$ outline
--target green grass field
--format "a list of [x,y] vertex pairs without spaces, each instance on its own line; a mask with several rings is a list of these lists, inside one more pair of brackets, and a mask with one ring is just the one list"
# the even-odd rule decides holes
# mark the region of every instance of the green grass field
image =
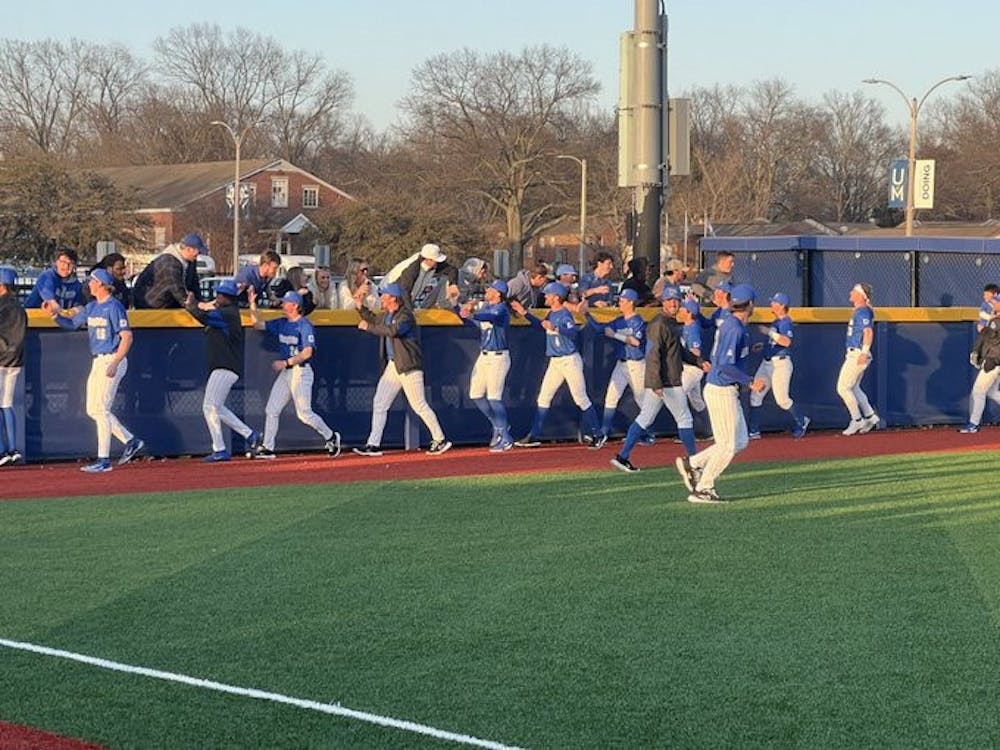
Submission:
[[[824,462],[734,465],[720,483],[720,491],[739,501],[727,506],[692,506],[671,468],[626,475],[613,472],[354,484],[0,503],[0,637],[406,720],[507,745],[536,748],[784,747],[996,747],[1000,742],[1000,504],[994,470],[1000,454],[970,453]],[[0,719],[116,747],[171,748],[245,747],[384,748],[456,747],[454,743],[400,729],[1,647],[0,652]]]

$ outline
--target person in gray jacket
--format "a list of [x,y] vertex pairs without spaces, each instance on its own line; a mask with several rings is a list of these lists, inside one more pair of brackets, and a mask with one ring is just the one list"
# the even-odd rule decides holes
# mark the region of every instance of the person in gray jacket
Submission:
[[724,282],[734,285],[733,278],[733,270],[735,263],[735,254],[725,251],[720,251],[717,255],[715,263],[711,267],[700,272],[692,283],[692,292],[696,295],[703,306],[713,305],[713,291]]
[[426,400],[421,352],[418,339],[419,331],[414,312],[403,303],[405,291],[398,283],[389,283],[380,289],[381,312],[377,315],[363,304],[364,292],[359,289],[355,296],[355,305],[362,319],[357,325],[360,330],[379,337],[379,356],[384,369],[377,386],[373,401],[371,430],[365,447],[352,449],[360,456],[382,456],[381,443],[389,409],[399,392],[403,391],[411,407],[431,432],[432,441],[427,452],[433,455],[443,454],[453,446],[447,439],[434,412]]

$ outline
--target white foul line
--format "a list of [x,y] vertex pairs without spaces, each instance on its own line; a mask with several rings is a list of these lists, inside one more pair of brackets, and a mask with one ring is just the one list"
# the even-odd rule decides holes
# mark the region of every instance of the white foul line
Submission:
[[19,641],[14,641],[0,638],[0,646],[50,656],[58,657],[87,664],[114,671],[140,675],[157,679],[185,684],[225,693],[285,704],[415,733],[467,745],[498,750],[520,750],[516,747],[505,745],[495,741],[480,739],[469,735],[450,732],[414,722],[373,714],[344,707],[338,704],[328,704],[250,688],[243,688],[185,675],[125,664],[104,659]]

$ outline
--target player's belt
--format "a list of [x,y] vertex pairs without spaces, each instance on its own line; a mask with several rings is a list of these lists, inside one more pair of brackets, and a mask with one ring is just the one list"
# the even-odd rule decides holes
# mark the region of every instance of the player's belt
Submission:
[[788,359],[788,355],[782,355],[780,356],[776,356],[768,358],[765,358],[765,361],[769,361],[782,360]]
[[481,354],[489,356],[500,356],[507,353],[508,350],[482,350]]

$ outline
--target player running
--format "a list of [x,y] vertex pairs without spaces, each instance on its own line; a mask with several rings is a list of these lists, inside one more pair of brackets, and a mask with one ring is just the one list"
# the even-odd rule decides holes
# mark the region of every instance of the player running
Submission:
[[283,317],[266,322],[259,318],[256,290],[250,285],[247,290],[250,311],[255,328],[277,339],[282,357],[273,361],[272,368],[277,374],[265,408],[265,427],[262,447],[256,451],[256,457],[270,459],[276,456],[274,451],[281,413],[289,401],[293,401],[298,419],[321,435],[325,442],[324,447],[331,458],[339,457],[341,450],[341,435],[330,428],[312,409],[312,392],[314,376],[310,361],[316,348],[315,331],[310,321],[302,315],[302,297],[296,292],[287,292],[282,299]]
[[866,433],[878,425],[879,418],[861,387],[861,381],[865,371],[872,361],[871,349],[874,337],[874,312],[870,306],[871,288],[867,283],[858,283],[852,289],[849,296],[854,308],[847,330],[845,360],[840,371],[837,384],[837,391],[848,410],[852,421],[842,433],[846,436],[862,433]]
[[507,303],[508,284],[501,280],[495,280],[485,290],[485,306],[473,313],[474,300],[454,309],[465,324],[480,329],[480,354],[475,363],[470,378],[469,397],[492,424],[492,437],[489,445],[491,452],[504,452],[510,450],[513,446],[503,394],[506,378],[510,368],[510,355],[508,347],[508,332],[510,320],[510,309]]
[[728,466],[736,454],[744,449],[749,441],[746,423],[739,397],[739,386],[749,386],[752,391],[761,391],[764,386],[763,381],[751,378],[745,371],[745,360],[749,352],[749,337],[747,331],[747,321],[752,312],[755,294],[750,285],[740,284],[733,288],[731,294],[732,305],[731,312],[717,332],[704,394],[712,426],[714,442],[710,447],[690,457],[684,456],[676,458],[676,467],[689,492],[688,500],[693,503],[717,503],[724,502],[715,489],[715,481]]
[[790,354],[794,336],[794,325],[789,315],[789,296],[780,292],[772,296],[769,302],[771,310],[774,315],[774,321],[768,332],[768,340],[764,346],[763,359],[756,372],[755,379],[765,382],[764,389],[750,393],[749,427],[749,439],[760,439],[760,414],[764,398],[772,387],[774,398],[780,408],[790,413],[794,423],[792,434],[796,438],[802,438],[806,433],[810,420],[793,401],[790,396],[790,383],[793,371],[793,362]]
[[989,301],[992,315],[979,330],[973,350],[970,356],[970,362],[978,371],[970,396],[970,414],[968,423],[958,431],[969,435],[978,432],[985,408],[987,398],[1000,405],[1000,348],[1000,297],[992,296]]
[[96,461],[81,468],[85,473],[111,472],[110,447],[112,435],[125,445],[118,463],[124,465],[133,459],[146,445],[127,430],[110,411],[121,381],[127,372],[128,364],[127,356],[133,341],[126,311],[119,301],[113,297],[114,279],[106,269],[95,269],[88,279],[88,288],[93,299],[70,318],[49,310],[58,327],[69,330],[75,330],[87,325],[90,350],[93,358],[86,388],[86,412],[95,422],[97,427],[98,447]]
[[12,269],[2,268],[0,272],[0,466],[18,463],[23,457],[17,448],[15,412],[13,407],[16,385],[23,363],[24,340],[28,323],[26,311],[18,304],[16,285],[16,274]]

